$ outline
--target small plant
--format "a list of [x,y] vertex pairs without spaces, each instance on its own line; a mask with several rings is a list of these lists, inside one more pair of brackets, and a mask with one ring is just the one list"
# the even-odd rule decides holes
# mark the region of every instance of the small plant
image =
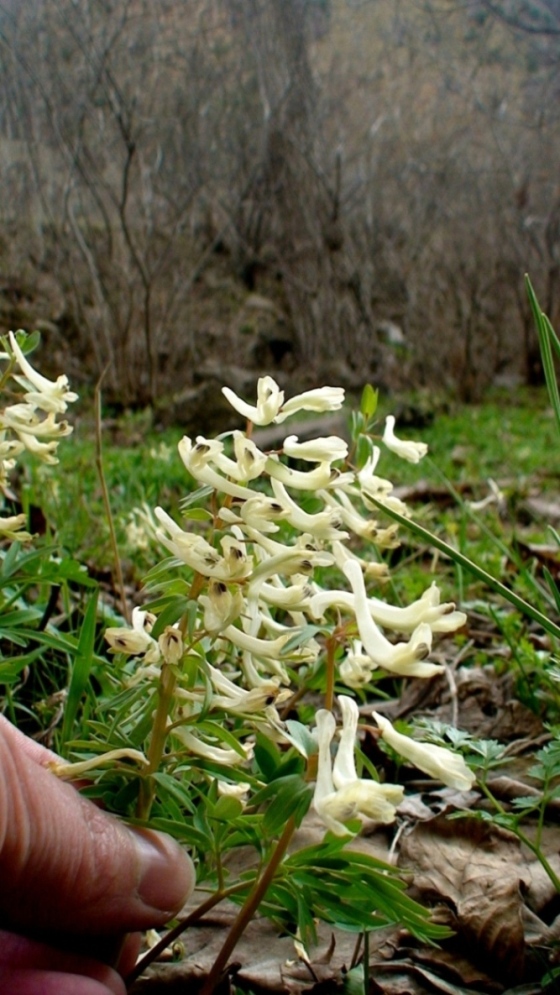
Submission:
[[[252,406],[224,387],[226,397],[248,422],[247,431],[227,431],[216,439],[181,439],[178,452],[196,487],[183,502],[180,524],[162,508],[145,509],[143,524],[169,555],[151,569],[146,579],[147,604],[132,612],[132,624],[112,624],[104,632],[113,658],[109,666],[94,653],[96,609],[91,599],[72,663],[59,747],[74,759],[52,765],[59,777],[91,779],[86,792],[114,812],[171,833],[191,848],[197,862],[198,882],[209,896],[161,942],[165,944],[227,897],[241,907],[203,990],[213,991],[242,932],[258,907],[307,945],[314,937],[317,918],[362,933],[394,921],[428,941],[448,935],[407,894],[393,867],[345,848],[367,817],[388,825],[394,820],[404,788],[384,782],[355,745],[360,717],[356,700],[374,692],[379,678],[430,677],[443,667],[428,660],[435,635],[460,629],[466,618],[452,603],[442,603],[434,583],[409,607],[390,606],[379,594],[388,571],[379,554],[398,545],[397,528],[370,513],[378,508],[408,515],[406,507],[393,493],[393,484],[376,473],[381,453],[373,435],[377,397],[371,388],[365,389],[360,410],[353,418],[352,447],[335,435],[304,441],[287,434],[278,450],[262,451],[253,437],[253,426],[278,425],[299,411],[332,412],[343,406],[343,390],[327,387],[287,399],[271,377],[259,380],[257,403]],[[400,735],[383,716],[373,713],[380,737],[421,769],[456,788],[470,787],[474,775],[454,752]],[[312,805],[327,832],[324,841],[289,854],[293,834]],[[389,416],[383,435],[384,446],[406,460],[418,462],[426,445],[399,440]],[[238,878],[230,877],[227,855],[242,846],[254,853],[253,865]],[[135,976],[159,953],[157,945],[137,968]]]

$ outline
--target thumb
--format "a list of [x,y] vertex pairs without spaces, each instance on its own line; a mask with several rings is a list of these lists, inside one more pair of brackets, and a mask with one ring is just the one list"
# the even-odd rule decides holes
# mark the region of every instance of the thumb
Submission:
[[181,908],[194,886],[194,871],[189,857],[170,837],[152,831],[131,829],[84,798],[71,786],[59,780],[22,747],[22,736],[4,720],[0,726],[0,924],[5,928],[103,934],[123,933],[163,924]]

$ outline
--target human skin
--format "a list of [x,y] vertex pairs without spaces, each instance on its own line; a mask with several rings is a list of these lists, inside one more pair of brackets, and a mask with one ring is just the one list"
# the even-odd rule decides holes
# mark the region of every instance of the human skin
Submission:
[[[69,784],[59,780],[46,766],[55,756],[19,732],[0,715],[0,992],[12,995],[126,995],[122,977],[133,965],[138,948],[138,931],[163,925],[182,907],[194,885],[194,872],[190,859],[172,839],[160,833],[132,828],[96,807]],[[107,965],[116,961],[120,950],[116,969]]]

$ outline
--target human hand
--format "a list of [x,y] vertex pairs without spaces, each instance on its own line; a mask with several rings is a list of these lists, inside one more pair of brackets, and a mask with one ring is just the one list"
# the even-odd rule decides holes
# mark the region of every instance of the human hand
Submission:
[[[110,949],[115,950],[127,933],[163,925],[181,908],[195,883],[191,860],[173,840],[159,833],[128,827],[81,796],[72,786],[57,779],[45,766],[55,755],[24,736],[0,715],[0,992],[12,995],[125,995],[125,986],[119,973],[102,962]],[[132,967],[138,946],[134,936],[125,940],[118,968],[124,974]]]

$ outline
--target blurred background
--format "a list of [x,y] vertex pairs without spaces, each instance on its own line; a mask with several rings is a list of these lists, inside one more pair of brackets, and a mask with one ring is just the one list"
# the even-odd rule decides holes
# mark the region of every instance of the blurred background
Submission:
[[0,0],[0,331],[20,327],[42,331],[41,369],[68,373],[77,387],[95,382],[106,365],[105,398],[117,406],[173,405],[178,398],[191,410],[211,407],[222,383],[253,394],[255,375],[267,372],[298,390],[326,382],[357,388],[368,380],[388,390],[438,386],[453,391],[462,401],[478,400],[491,384],[511,387],[538,382],[542,371],[522,276],[529,271],[542,306],[558,326],[560,310],[560,0]]

